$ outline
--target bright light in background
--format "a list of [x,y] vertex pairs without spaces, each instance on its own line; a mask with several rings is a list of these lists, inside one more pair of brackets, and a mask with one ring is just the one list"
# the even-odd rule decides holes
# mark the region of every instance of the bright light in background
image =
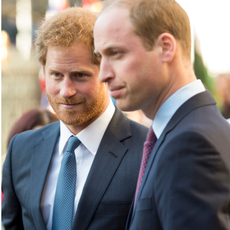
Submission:
[[46,16],[44,17],[49,18],[51,16],[55,15],[57,12],[68,8],[69,6],[69,1],[67,0],[48,0],[47,10],[46,12]]
[[82,7],[85,8],[86,8],[98,13],[101,12],[101,11],[103,7],[102,3],[103,4],[100,0],[82,0]]
[[99,12],[97,13],[101,12],[101,11],[103,7],[102,2],[96,2],[92,4],[91,10],[95,12]]
[[210,72],[214,74],[230,72],[230,0],[176,0],[185,10],[188,14],[194,31],[200,42],[200,47],[203,59],[204,62]]
[[18,31],[18,33],[16,37],[16,46],[18,50],[21,54],[22,56],[25,60],[29,60],[30,59],[32,44],[32,21],[31,4],[31,0],[16,0],[16,23]]
[[9,36],[7,32],[3,30],[1,32],[1,60],[3,61],[7,59],[8,55],[8,50],[9,40]]

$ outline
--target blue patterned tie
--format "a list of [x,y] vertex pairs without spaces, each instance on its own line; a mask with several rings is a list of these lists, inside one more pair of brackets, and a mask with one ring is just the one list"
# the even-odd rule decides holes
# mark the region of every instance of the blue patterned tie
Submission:
[[75,136],[71,136],[68,141],[66,152],[64,154],[61,164],[60,172],[59,173],[54,202],[53,215],[52,230],[70,230],[72,225],[74,213],[75,188],[76,186],[76,163],[74,151],[81,143],[79,139]]

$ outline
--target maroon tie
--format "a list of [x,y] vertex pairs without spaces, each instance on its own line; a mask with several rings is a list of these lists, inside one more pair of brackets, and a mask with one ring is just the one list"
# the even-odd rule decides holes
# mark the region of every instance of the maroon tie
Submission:
[[151,126],[147,135],[147,138],[145,142],[144,143],[143,153],[141,165],[139,173],[137,185],[136,190],[134,204],[135,206],[137,196],[142,182],[145,170],[151,153],[153,148],[155,144],[157,139],[155,134]]

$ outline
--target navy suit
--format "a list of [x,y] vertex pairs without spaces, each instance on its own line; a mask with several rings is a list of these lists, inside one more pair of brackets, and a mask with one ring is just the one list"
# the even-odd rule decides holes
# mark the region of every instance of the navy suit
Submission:
[[[129,120],[117,109],[104,135],[92,165],[79,202],[77,211],[73,221],[72,229],[81,230],[87,229],[96,230],[101,230],[105,229],[114,230],[118,230],[125,229],[125,224],[134,194],[142,155],[143,143],[146,138],[148,128]],[[40,207],[42,194],[53,153],[60,134],[60,123],[56,122],[38,130],[28,131],[15,136],[10,143],[3,170],[3,190],[4,196],[2,214],[3,224],[7,229],[46,230]]]
[[222,116],[215,105],[216,103],[209,92],[205,91],[192,97],[180,107],[171,119],[153,148],[136,201],[135,207],[131,206],[131,211],[127,223],[127,229],[134,230],[223,230],[230,229],[230,126]]

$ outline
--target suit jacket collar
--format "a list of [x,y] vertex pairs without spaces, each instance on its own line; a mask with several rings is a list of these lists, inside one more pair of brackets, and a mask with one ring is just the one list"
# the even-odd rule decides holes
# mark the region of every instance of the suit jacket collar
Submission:
[[195,109],[205,106],[210,105],[215,105],[216,103],[209,91],[205,90],[207,91],[198,94],[194,96],[187,101],[178,109],[169,122],[160,137],[157,141],[150,156],[143,179],[137,198],[138,201],[144,186],[146,182],[146,178],[147,178],[152,165],[154,161],[156,155],[161,145],[164,141],[168,133],[172,131],[177,124],[188,114]]
[[90,223],[96,210],[118,167],[128,149],[120,142],[123,140],[131,136],[130,125],[128,120],[120,111],[116,109],[115,113],[107,129],[101,142],[93,163],[91,168],[80,199],[74,220],[73,224],[72,229],[86,229]]
[[31,182],[30,180],[31,188],[31,205],[34,207],[31,207],[32,213],[37,229],[41,230],[46,229],[41,210],[40,206],[43,190],[45,184],[46,178],[52,158],[53,153],[55,149],[58,138],[60,134],[60,122],[56,122],[50,125],[48,129],[47,127],[38,138],[37,142],[33,148],[33,154],[31,162]]

